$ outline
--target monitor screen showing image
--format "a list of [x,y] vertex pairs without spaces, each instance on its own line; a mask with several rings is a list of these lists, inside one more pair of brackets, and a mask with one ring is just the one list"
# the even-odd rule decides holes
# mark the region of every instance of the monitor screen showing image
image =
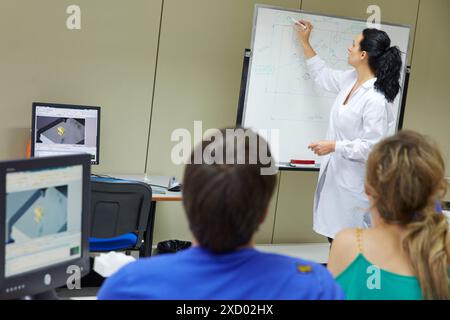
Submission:
[[99,164],[99,139],[100,107],[95,107],[68,105],[60,105],[44,103],[33,103],[32,136],[32,156],[39,157],[63,155],[81,153],[86,153],[91,155],[91,164]]
[[80,279],[89,272],[89,205],[91,156],[87,154],[32,158],[0,162],[0,240],[0,299],[56,299],[55,289],[68,284],[69,279]]
[[5,264],[5,274],[6,278],[52,265],[69,261],[81,257],[81,238],[82,182],[82,165],[43,170],[7,173],[6,178],[6,214],[5,233],[6,237]]

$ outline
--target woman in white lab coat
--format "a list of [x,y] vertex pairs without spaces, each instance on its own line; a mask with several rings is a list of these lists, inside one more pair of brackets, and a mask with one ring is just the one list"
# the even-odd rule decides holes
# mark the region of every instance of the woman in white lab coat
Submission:
[[317,54],[310,45],[309,39],[313,26],[308,21],[300,21],[297,26],[299,38],[303,48],[308,70],[312,78],[318,85],[326,90],[338,94],[332,107],[326,140],[311,143],[308,147],[316,154],[323,157],[314,201],[314,231],[329,238],[330,242],[341,229],[352,227],[370,227],[369,204],[364,188],[365,164],[372,147],[388,134],[389,129],[394,125],[394,120],[392,103],[400,90],[399,80],[402,63],[400,49],[390,46],[391,42],[387,34],[383,31],[375,29],[366,29],[356,38],[348,49],[348,62],[354,69],[346,71],[331,70]]

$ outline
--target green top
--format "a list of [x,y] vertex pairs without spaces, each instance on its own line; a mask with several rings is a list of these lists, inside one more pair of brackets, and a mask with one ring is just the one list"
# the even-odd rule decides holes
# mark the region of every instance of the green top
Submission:
[[405,276],[393,273],[379,268],[368,261],[361,252],[355,259],[342,273],[337,276],[336,280],[343,289],[348,300],[422,300],[423,298],[419,282],[415,276]]

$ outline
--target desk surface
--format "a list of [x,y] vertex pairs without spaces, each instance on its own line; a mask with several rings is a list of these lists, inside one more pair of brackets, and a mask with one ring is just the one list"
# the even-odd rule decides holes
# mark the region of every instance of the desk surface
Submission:
[[[182,192],[175,192],[169,191],[163,187],[155,186],[151,185],[153,193],[152,194],[152,201],[182,201]],[[148,183],[148,176],[141,174],[134,175],[132,174],[109,174],[109,176],[120,179],[128,180],[137,181],[145,183]]]
[[286,255],[298,258],[310,260],[321,264],[325,264],[328,262],[328,258],[330,249],[330,243],[313,243],[311,244],[262,244],[256,245],[256,249],[266,252]]

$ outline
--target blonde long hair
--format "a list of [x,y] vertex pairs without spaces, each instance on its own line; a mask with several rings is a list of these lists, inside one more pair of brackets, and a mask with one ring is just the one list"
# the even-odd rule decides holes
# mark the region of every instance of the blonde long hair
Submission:
[[447,188],[447,183],[444,177],[445,171],[444,161],[441,153],[434,142],[418,133],[411,131],[402,131],[396,135],[386,139],[375,146],[368,159],[366,179],[366,190],[373,199],[373,207],[377,209],[381,217],[386,223],[402,225],[406,228],[407,233],[403,240],[402,244],[420,284],[424,299],[450,299],[448,270],[450,259],[450,239],[448,222],[444,214],[435,213],[435,203],[445,195]]

